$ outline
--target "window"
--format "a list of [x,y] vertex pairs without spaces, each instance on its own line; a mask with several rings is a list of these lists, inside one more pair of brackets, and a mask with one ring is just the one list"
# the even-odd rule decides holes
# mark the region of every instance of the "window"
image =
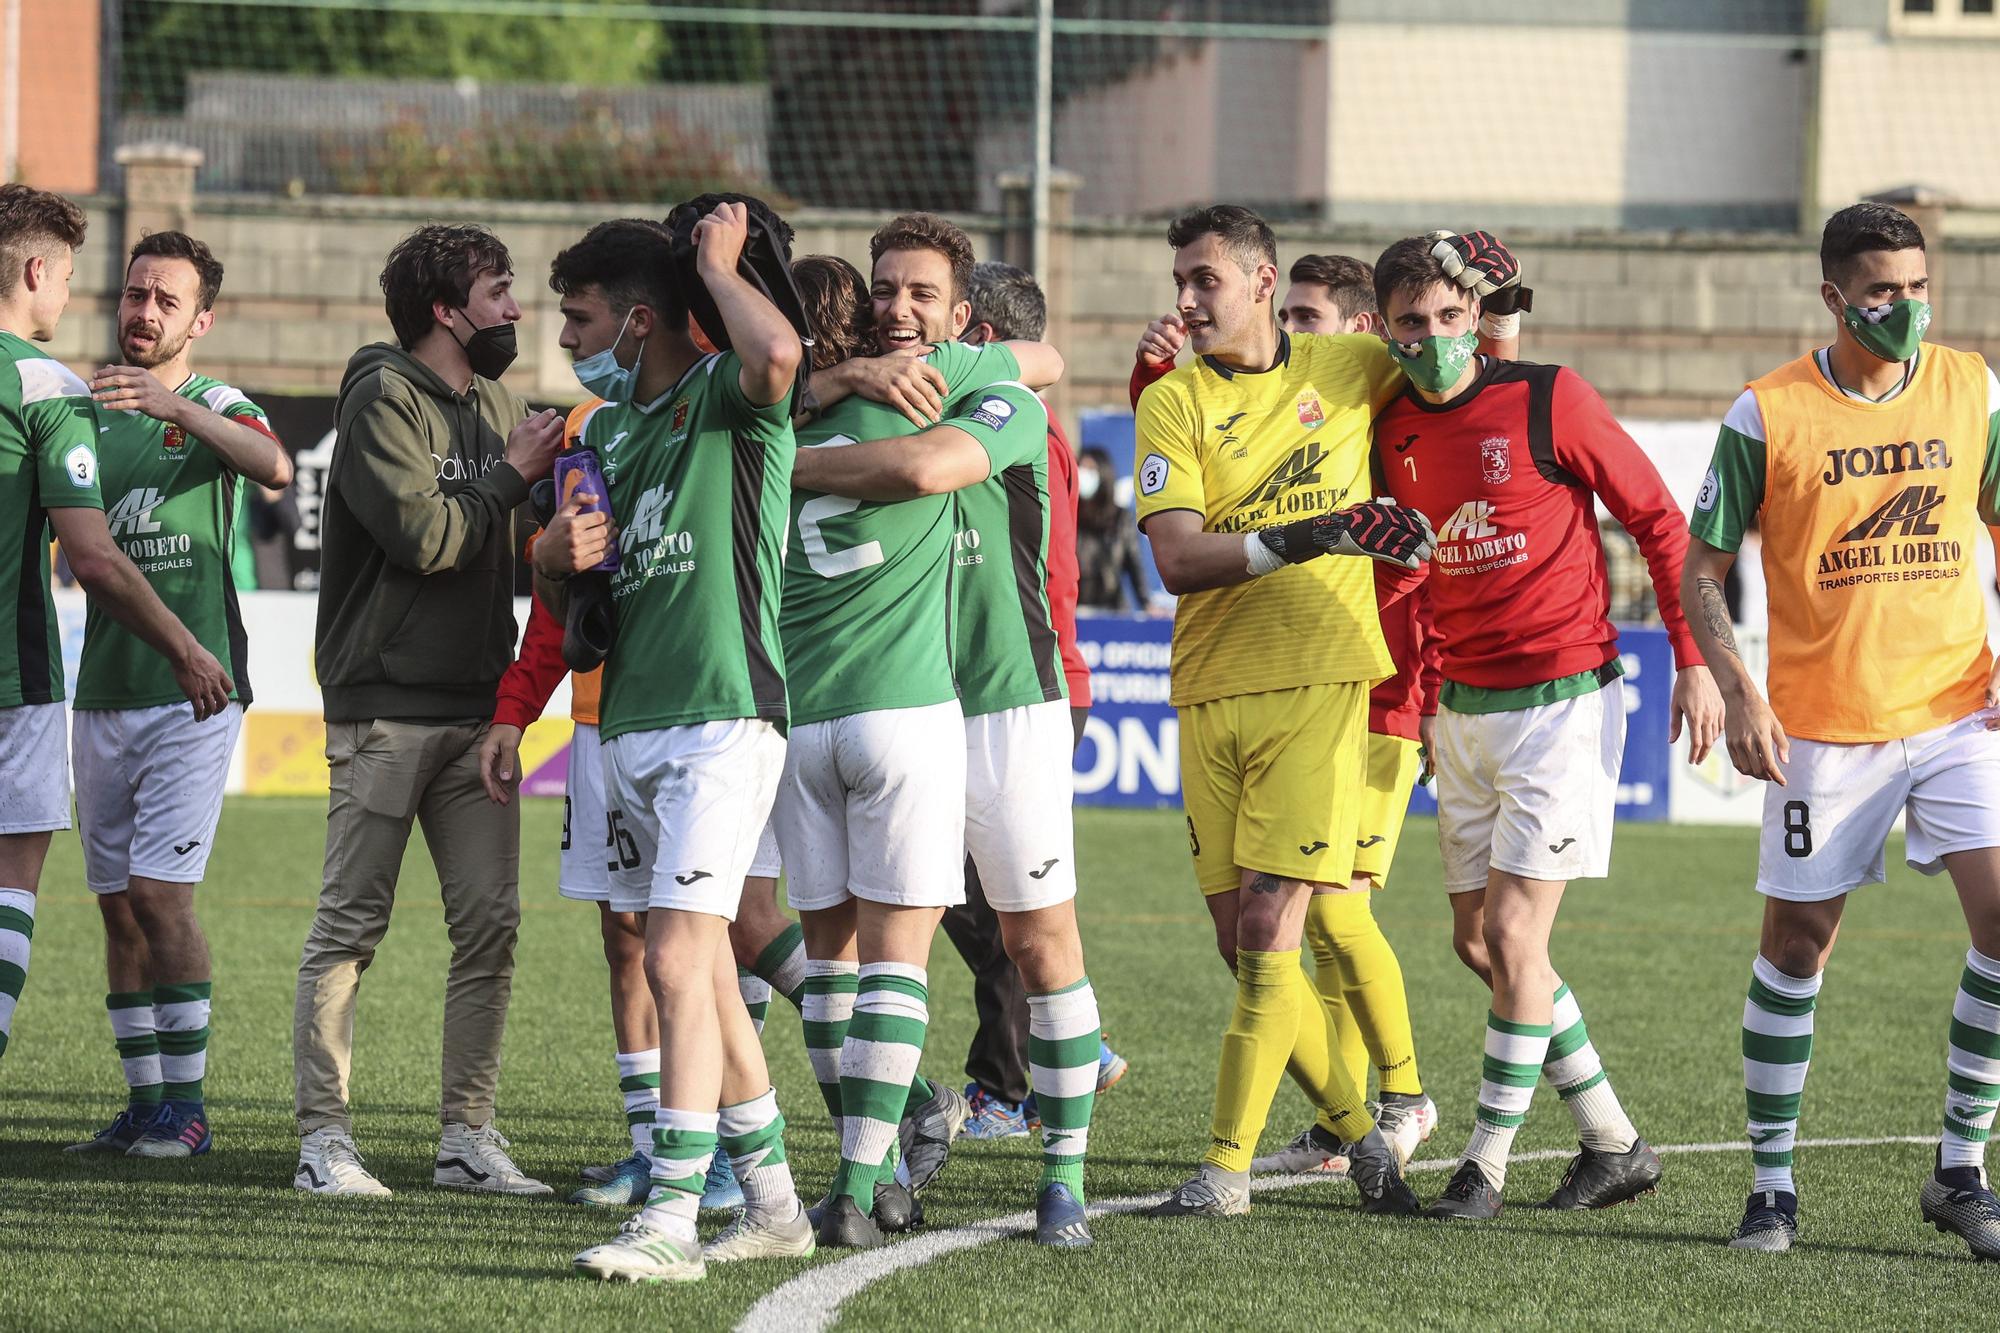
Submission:
[[1899,36],[2000,37],[2000,13],[1996,13],[1996,0],[1889,0],[1888,26],[1891,33]]

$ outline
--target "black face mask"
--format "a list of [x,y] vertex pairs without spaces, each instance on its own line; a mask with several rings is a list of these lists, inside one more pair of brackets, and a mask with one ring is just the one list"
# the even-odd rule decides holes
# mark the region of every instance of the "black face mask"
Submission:
[[475,329],[467,340],[461,344],[471,369],[476,376],[496,381],[514,362],[518,354],[515,326],[510,322],[503,321],[496,325]]

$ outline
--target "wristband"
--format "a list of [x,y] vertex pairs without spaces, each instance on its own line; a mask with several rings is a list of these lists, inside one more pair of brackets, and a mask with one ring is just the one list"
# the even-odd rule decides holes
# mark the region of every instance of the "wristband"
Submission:
[[1258,529],[1245,533],[1244,544],[1249,574],[1253,577],[1261,577],[1284,567],[1288,562],[1261,539]]
[[1502,315],[1488,312],[1481,315],[1479,327],[1482,334],[1490,340],[1497,343],[1518,339],[1521,320],[1520,312]]

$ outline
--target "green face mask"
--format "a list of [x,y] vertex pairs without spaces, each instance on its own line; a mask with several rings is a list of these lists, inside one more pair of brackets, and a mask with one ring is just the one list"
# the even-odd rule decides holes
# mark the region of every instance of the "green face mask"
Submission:
[[1843,322],[1861,346],[1880,359],[1893,362],[1906,362],[1916,353],[1932,318],[1931,306],[1924,301],[1905,299],[1874,308],[1864,308],[1849,304],[1844,305]]
[[1476,330],[1455,337],[1429,336],[1412,343],[1401,343],[1392,339],[1387,346],[1404,373],[1417,388],[1425,392],[1440,393],[1456,382],[1475,354],[1478,337]]

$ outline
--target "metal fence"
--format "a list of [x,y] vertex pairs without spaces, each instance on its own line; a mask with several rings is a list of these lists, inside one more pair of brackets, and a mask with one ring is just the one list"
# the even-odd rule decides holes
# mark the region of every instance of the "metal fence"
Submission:
[[1006,171],[1057,184],[1076,217],[1158,217],[1200,200],[1231,198],[1288,218],[1394,229],[1470,213],[1491,224],[1548,228],[1795,229],[1827,203],[1914,181],[1948,193],[1972,215],[2000,213],[2000,19],[1975,6],[1896,0],[1085,0],[701,0],[101,0],[102,149],[162,137],[201,148],[203,190],[656,202],[712,185],[754,189],[801,207],[995,212]]

